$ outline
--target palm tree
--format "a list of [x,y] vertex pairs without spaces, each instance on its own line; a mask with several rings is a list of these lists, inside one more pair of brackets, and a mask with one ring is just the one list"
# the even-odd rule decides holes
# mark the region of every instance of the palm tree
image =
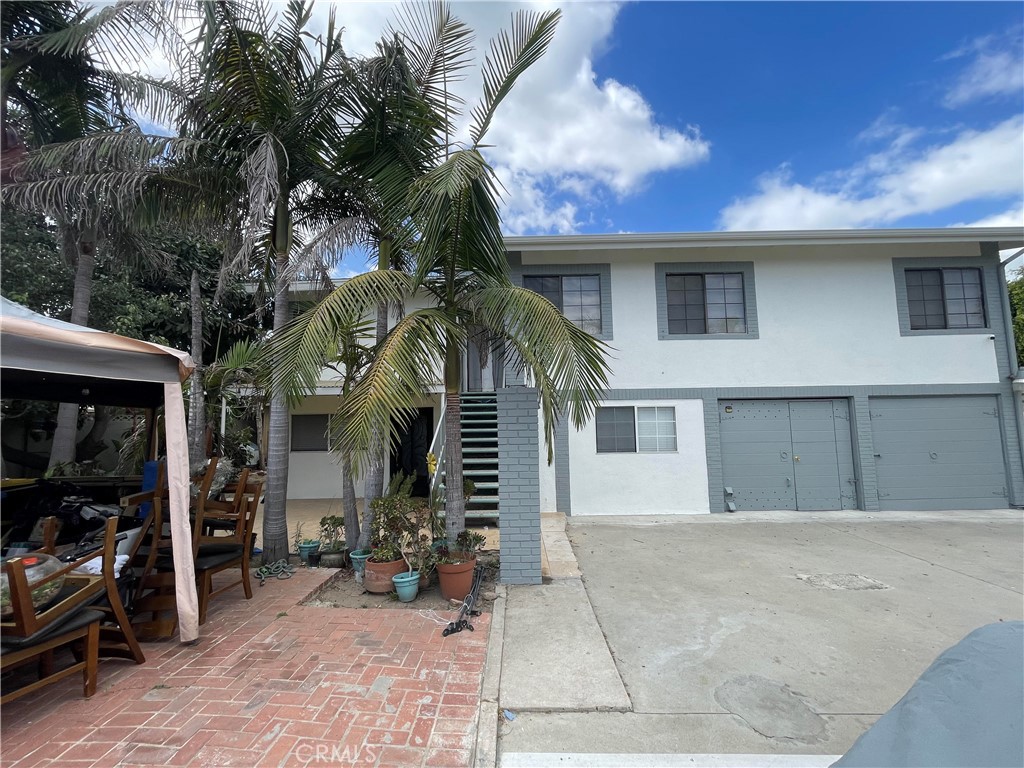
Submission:
[[[358,225],[356,200],[335,194],[332,225],[314,233],[307,228],[301,214],[326,185],[338,183],[325,169],[325,158],[343,139],[339,120],[346,62],[332,13],[326,32],[309,47],[311,5],[301,0],[290,0],[277,22],[265,4],[224,0],[202,5],[202,21],[193,60],[181,63],[183,74],[178,91],[191,95],[178,132],[204,144],[200,178],[182,198],[161,201],[169,213],[173,205],[192,215],[218,216],[227,221],[226,237],[233,242],[224,270],[243,268],[257,260],[273,289],[274,331],[281,329],[289,319],[289,286],[305,263],[297,257],[301,254],[336,260],[341,256],[340,246],[354,238]],[[277,388],[269,401],[268,476],[263,535],[265,560],[273,561],[287,556],[288,542],[285,506],[289,451],[289,412],[284,390]]]
[[[403,302],[420,292],[433,300],[432,306],[412,311],[400,318],[376,349],[374,359],[341,406],[339,417],[346,425],[343,441],[349,449],[365,451],[377,433],[393,437],[392,415],[411,414],[428,381],[437,382],[440,372],[445,394],[446,469],[446,529],[450,541],[464,528],[465,514],[460,426],[461,369],[467,338],[482,327],[515,354],[539,391],[550,460],[555,422],[566,416],[578,428],[591,416],[608,381],[605,345],[567,321],[549,301],[510,282],[498,211],[498,184],[480,149],[495,112],[520,75],[546,51],[560,14],[556,12],[515,14],[510,32],[502,32],[492,43],[483,66],[484,97],[472,112],[469,147],[442,146],[439,161],[415,180],[399,179],[395,187],[383,184],[382,200],[402,199],[417,237],[411,248],[415,261],[411,272],[378,269],[347,280],[318,305],[275,336],[271,343],[277,386],[313,387],[323,363],[323,351],[338,339],[343,318],[371,311],[377,304]],[[453,114],[449,102],[433,110],[448,109],[439,119],[447,127]]]
[[[350,65],[345,104],[345,139],[331,163],[342,183],[326,192],[327,211],[335,193],[358,196],[367,228],[367,246],[376,253],[377,270],[410,270],[413,257],[410,248],[415,239],[407,193],[413,181],[423,176],[442,157],[448,142],[453,104],[459,103],[446,89],[459,78],[471,55],[471,30],[453,16],[445,3],[406,5],[398,18],[398,26],[378,43],[376,56],[356,60]],[[373,500],[383,492],[386,437],[379,429],[372,437],[364,465],[364,508],[359,547],[368,547],[373,521]],[[388,333],[390,307],[382,301],[376,307],[375,343],[381,344]]]

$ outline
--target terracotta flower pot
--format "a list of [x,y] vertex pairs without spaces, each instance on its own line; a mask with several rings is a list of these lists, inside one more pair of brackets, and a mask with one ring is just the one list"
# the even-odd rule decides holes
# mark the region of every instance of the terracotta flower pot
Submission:
[[471,590],[476,562],[476,557],[459,564],[444,564],[438,563],[436,566],[441,594],[444,599],[451,600],[464,600]]
[[406,563],[402,558],[392,562],[384,563],[378,563],[371,560],[366,560],[363,586],[366,591],[371,593],[384,594],[394,591],[393,576],[407,570]]

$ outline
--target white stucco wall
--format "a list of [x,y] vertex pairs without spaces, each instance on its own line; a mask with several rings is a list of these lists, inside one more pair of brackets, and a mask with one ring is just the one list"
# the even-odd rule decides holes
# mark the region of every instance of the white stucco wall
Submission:
[[[900,337],[891,258],[959,256],[978,256],[978,247],[964,244],[929,245],[842,246],[671,248],[608,252],[592,251],[523,252],[523,265],[611,262],[614,347],[610,388],[735,387],[970,383],[999,381],[995,347],[986,334]],[[754,261],[759,339],[658,340],[655,262]]]
[[703,405],[701,400],[657,401],[614,401],[607,405],[674,406],[676,417],[677,451],[673,453],[596,453],[596,428],[592,421],[582,430],[569,432],[569,450],[571,458],[570,484],[573,516],[631,514],[691,514],[710,513],[704,431]]

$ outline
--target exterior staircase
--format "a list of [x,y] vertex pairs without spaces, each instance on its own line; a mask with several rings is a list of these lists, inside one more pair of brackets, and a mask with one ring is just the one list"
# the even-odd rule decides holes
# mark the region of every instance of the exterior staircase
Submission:
[[497,520],[499,508],[498,471],[497,399],[495,392],[464,392],[461,396],[461,428],[464,476],[475,484],[476,490],[466,506],[466,517]]

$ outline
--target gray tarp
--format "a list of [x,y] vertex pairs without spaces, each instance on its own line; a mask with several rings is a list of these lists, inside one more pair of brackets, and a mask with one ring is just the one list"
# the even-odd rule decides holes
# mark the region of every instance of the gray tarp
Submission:
[[0,296],[0,397],[154,407],[162,402],[165,407],[164,419],[172,546],[175,574],[175,588],[180,640],[188,642],[198,638],[198,609],[189,517],[189,470],[185,420],[181,384],[194,368],[189,354],[155,344],[112,334],[46,317]]
[[949,766],[959,768],[1021,768],[1024,764],[1024,622],[1001,622],[981,627],[941,654],[897,703],[857,740],[843,758],[833,764],[834,768],[880,768],[892,766]]

